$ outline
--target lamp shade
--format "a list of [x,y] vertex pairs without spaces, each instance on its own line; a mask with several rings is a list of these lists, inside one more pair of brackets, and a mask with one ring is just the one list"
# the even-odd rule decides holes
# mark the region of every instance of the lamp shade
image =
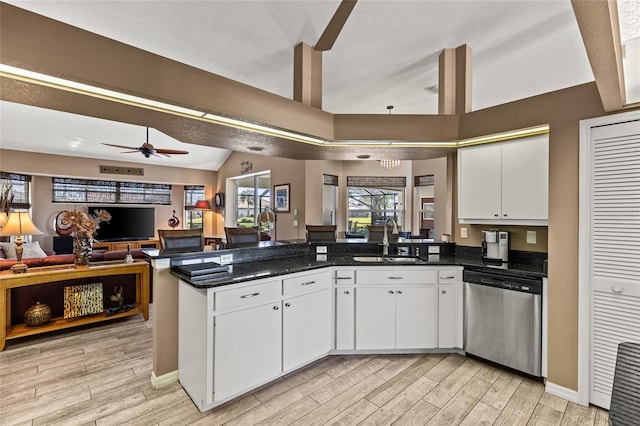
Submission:
[[36,235],[41,235],[42,233],[33,223],[30,218],[28,212],[11,212],[8,217],[7,221],[0,231],[0,236],[13,236]]
[[269,222],[274,222],[275,217],[273,212],[266,209],[259,213],[258,217],[258,221],[262,223]]
[[211,210],[211,208],[210,204],[208,200],[199,200],[195,203],[194,208],[194,209],[205,210]]

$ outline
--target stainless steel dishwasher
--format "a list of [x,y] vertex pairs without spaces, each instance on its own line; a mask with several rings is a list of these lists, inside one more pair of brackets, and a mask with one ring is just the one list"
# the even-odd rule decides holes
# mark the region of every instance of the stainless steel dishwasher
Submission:
[[541,377],[541,306],[542,278],[534,276],[516,275],[505,270],[496,269],[495,271],[485,269],[469,270],[465,269],[463,273],[464,289],[464,350],[468,353],[523,372],[536,377]]

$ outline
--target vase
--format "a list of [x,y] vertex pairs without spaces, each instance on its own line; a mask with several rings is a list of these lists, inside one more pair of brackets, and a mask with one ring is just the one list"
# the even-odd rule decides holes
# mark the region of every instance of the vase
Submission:
[[75,266],[89,266],[91,258],[92,252],[92,248],[93,238],[88,236],[80,235],[74,235],[73,240],[73,248],[74,262]]
[[49,322],[51,318],[51,309],[48,305],[38,302],[34,305],[33,305],[25,312],[24,317],[25,324],[30,327],[34,327],[39,326],[45,324]]

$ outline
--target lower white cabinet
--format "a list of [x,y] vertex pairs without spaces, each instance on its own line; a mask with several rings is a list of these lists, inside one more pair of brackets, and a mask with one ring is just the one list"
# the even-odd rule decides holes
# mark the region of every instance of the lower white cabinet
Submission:
[[355,291],[353,287],[338,287],[334,289],[335,295],[334,303],[335,309],[335,350],[351,350],[355,349]]
[[214,361],[213,378],[215,400],[224,400],[258,384],[263,383],[276,376],[281,372],[281,357],[282,347],[280,302],[253,307],[215,316],[214,321]]
[[438,287],[437,292],[438,310],[438,333],[437,348],[462,348],[463,344],[463,308],[462,285],[458,280],[462,273],[461,268],[455,268],[438,269]]
[[323,290],[290,298],[284,299],[282,316],[283,320],[282,330],[283,338],[282,344],[283,368],[285,372],[298,367],[329,352],[331,348],[331,306],[330,289],[327,285]]
[[435,290],[434,286],[412,287],[397,287],[372,287],[356,288],[356,349],[401,349],[434,348],[436,344],[436,307]]

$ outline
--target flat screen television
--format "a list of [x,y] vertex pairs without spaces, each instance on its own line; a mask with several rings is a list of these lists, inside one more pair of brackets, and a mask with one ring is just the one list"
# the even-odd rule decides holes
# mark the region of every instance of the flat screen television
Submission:
[[91,214],[98,209],[103,209],[109,212],[112,217],[110,221],[100,223],[94,238],[99,241],[144,240],[155,237],[155,209],[152,207],[126,207],[104,206],[89,206],[87,211]]

